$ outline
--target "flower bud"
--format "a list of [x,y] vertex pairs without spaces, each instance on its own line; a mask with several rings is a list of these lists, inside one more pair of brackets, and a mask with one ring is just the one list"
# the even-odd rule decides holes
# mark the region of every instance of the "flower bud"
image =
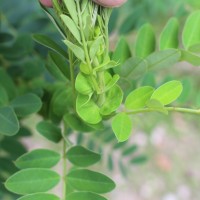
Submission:
[[110,8],[114,7],[118,7],[125,3],[127,1],[125,0],[93,0],[94,2],[104,7],[109,7]]
[[42,5],[46,7],[53,7],[52,0],[39,0]]

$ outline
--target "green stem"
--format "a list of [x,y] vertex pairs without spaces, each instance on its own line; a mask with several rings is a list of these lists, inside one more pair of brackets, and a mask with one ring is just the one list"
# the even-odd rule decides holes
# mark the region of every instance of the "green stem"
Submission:
[[67,170],[67,166],[66,151],[67,145],[65,139],[63,139],[63,145],[62,160],[63,169],[62,174],[63,172],[62,177],[63,190],[62,192],[63,196],[63,200],[66,200],[67,193],[66,186],[66,180]]
[[76,95],[75,82],[75,80],[74,67],[73,58],[73,54],[71,50],[68,50],[69,54],[69,58],[70,70],[71,86],[72,86],[72,96],[74,107],[75,110]]
[[[102,105],[105,101],[105,94],[104,89],[105,91],[105,78],[104,71],[99,71],[101,72],[97,72],[97,77],[99,86],[100,92],[98,96],[98,102],[97,102],[99,106],[103,106]],[[95,67],[98,67],[99,65],[98,59],[96,57],[93,62]]]
[[105,53],[106,57],[109,56],[109,38],[108,25],[109,21],[108,16],[106,16],[105,23],[105,38],[106,48],[106,52]]
[[[86,41],[83,30],[83,27],[81,17],[81,13],[80,6],[78,1],[75,2],[77,2],[77,6],[78,14],[79,22],[81,37],[83,45],[83,47],[86,59],[87,64],[90,72],[94,71],[93,70],[91,63],[89,54]],[[91,74],[90,77],[90,79],[94,87],[98,94],[99,90],[99,87],[97,82],[93,74]]]
[[[172,107],[165,107],[166,110],[172,112],[179,112],[183,113],[196,114],[200,114],[200,109],[192,109],[188,108]],[[129,112],[126,113],[130,115],[132,114],[143,113],[152,112],[156,112],[158,111],[159,113],[160,109],[152,108],[142,108],[144,109],[139,109]]]

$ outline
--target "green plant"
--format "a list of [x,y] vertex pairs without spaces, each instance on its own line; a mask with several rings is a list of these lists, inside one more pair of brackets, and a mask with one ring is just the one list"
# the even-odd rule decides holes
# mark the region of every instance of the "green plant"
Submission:
[[[159,112],[165,114],[172,111],[187,113],[200,114],[200,110],[169,105],[179,98],[184,90],[181,81],[174,80],[166,81],[158,87],[151,83],[147,77],[149,71],[157,71],[175,64],[180,61],[187,61],[196,66],[200,66],[199,48],[200,40],[198,27],[200,12],[196,11],[190,15],[185,24],[182,36],[184,48],[179,48],[179,21],[174,18],[170,19],[160,35],[159,50],[156,50],[156,39],[153,27],[149,23],[142,26],[138,33],[134,48],[134,53],[132,53],[129,46],[124,38],[120,39],[114,52],[109,52],[109,45],[108,24],[112,9],[99,6],[88,0],[77,1],[71,0],[65,0],[61,2],[53,0],[53,11],[43,7],[44,10],[58,29],[66,46],[62,46],[45,35],[33,34],[33,39],[51,49],[48,55],[47,69],[55,79],[55,83],[40,83],[44,93],[40,98],[34,94],[15,95],[14,84],[2,69],[0,82],[2,86],[0,116],[2,122],[0,126],[0,134],[14,136],[19,130],[19,124],[18,120],[32,113],[38,112],[44,118],[37,126],[37,131],[47,139],[55,143],[62,143],[62,155],[54,151],[46,149],[40,149],[29,152],[16,159],[15,164],[20,170],[11,176],[5,183],[6,188],[10,191],[23,196],[18,200],[37,199],[56,200],[60,198],[53,194],[45,193],[50,189],[54,188],[61,180],[63,185],[62,200],[106,199],[100,194],[109,192],[114,189],[115,183],[107,176],[87,168],[101,160],[101,155],[79,145],[72,144],[69,138],[76,131],[80,132],[80,136],[86,132],[93,132],[90,134],[101,136],[105,131],[105,127],[110,125],[112,119],[112,129],[118,141],[123,143],[130,137],[132,130],[132,119],[139,114],[149,112]],[[51,169],[62,160],[63,171],[61,175]],[[124,155],[134,152],[138,148],[134,146],[123,151]],[[146,157],[140,157],[129,162],[142,162]],[[67,161],[73,166],[68,172]],[[1,61],[6,62],[3,56]]]

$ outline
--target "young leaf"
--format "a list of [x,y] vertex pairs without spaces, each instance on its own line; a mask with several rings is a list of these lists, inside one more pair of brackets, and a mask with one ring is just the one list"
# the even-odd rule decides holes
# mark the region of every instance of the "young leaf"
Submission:
[[27,195],[17,199],[18,200],[59,200],[61,199],[53,194],[41,193],[35,193],[37,194],[33,194]]
[[0,110],[0,134],[2,134],[8,136],[12,136],[16,134],[19,130],[19,123],[15,113],[11,107],[1,107]]
[[38,123],[36,128],[39,133],[49,140],[53,142],[58,143],[62,138],[61,129],[59,128],[55,125],[49,122],[45,121],[40,121],[42,122]]
[[178,35],[179,37],[179,23],[177,19],[178,18],[171,18],[167,23],[160,36],[160,50],[163,50],[171,48],[178,48],[179,40]]
[[30,94],[32,93],[28,94],[24,94],[26,95],[16,97],[11,103],[10,105],[12,106],[15,111],[16,115],[21,117],[29,115],[33,113],[34,113],[38,112],[41,108],[42,107],[42,103],[39,97],[34,94]]
[[162,85],[154,91],[154,92],[151,97],[151,99],[154,99],[160,102],[162,103],[160,104],[166,105],[171,103],[177,99],[180,95],[181,94],[183,89],[182,85],[180,81],[177,81],[173,80],[175,81],[170,81]]
[[90,192],[74,192],[70,194],[67,196],[67,199],[69,200],[107,200],[107,199],[97,194]]
[[107,91],[111,89],[117,82],[120,78],[121,77],[117,74],[115,74],[110,80],[108,83],[106,83],[105,91]]
[[114,87],[109,90],[106,94],[106,98],[104,103],[100,109],[100,113],[103,115],[109,115],[113,112],[117,110],[121,104],[121,103],[123,99],[123,93],[121,89],[118,85],[115,85]]
[[51,170],[47,169],[36,169],[32,168],[34,169],[25,169],[20,171],[9,177],[5,183],[5,187],[10,191],[14,193],[23,195],[41,192],[45,192],[53,188],[59,183],[60,177],[57,173]]
[[64,40],[64,42],[68,47],[74,54],[75,56],[83,62],[85,62],[85,56],[84,52],[82,48],[74,44],[67,40]]
[[76,104],[77,112],[80,117],[86,122],[90,124],[98,124],[102,119],[102,118],[99,112],[101,112],[100,111],[99,107],[95,104],[93,100],[89,99],[88,96],[83,95],[79,94],[77,97]]
[[81,44],[81,37],[78,29],[77,26],[72,19],[67,16],[68,15],[61,14],[61,16],[60,16],[62,20],[68,29],[77,41]]
[[131,92],[127,97],[125,102],[125,106],[126,108],[131,110],[143,108],[146,106],[146,103],[150,98],[154,91],[154,88],[153,88],[149,86],[145,86],[138,88]]
[[83,73],[79,73],[76,78],[75,87],[77,91],[81,94],[86,95],[91,95],[89,94],[93,93],[93,89],[91,85],[88,81],[89,77],[86,75],[81,74]]
[[25,154],[20,157],[15,161],[15,165],[20,169],[33,168],[50,168],[54,166],[59,162],[60,158],[60,154],[54,151],[46,149],[37,149],[35,150],[34,150]]
[[91,60],[93,60],[95,57],[99,49],[101,44],[103,41],[103,36],[101,36],[99,37],[93,41],[90,47],[90,51],[89,52]]
[[74,170],[70,172],[67,176],[67,179],[70,184],[71,185],[77,190],[81,191],[85,191],[99,193],[106,193],[112,191],[115,187],[115,183],[108,177],[103,174],[85,169],[81,169],[77,170]]
[[138,34],[135,46],[135,51],[136,57],[143,58],[147,57],[147,56],[153,52],[154,52],[156,43],[155,38],[155,34],[153,29],[151,25],[150,24],[146,24],[142,26],[139,31]]
[[112,129],[115,134],[117,139],[119,142],[123,142],[127,140],[130,137],[132,128],[132,123],[130,117],[125,113],[121,113],[117,114],[113,119],[112,124]]
[[37,42],[44,46],[45,46],[50,49],[58,53],[68,59],[67,52],[66,54],[65,50],[61,47],[55,42],[50,38],[48,36],[40,34],[33,34],[33,39]]
[[192,46],[198,43],[199,45],[200,41],[200,31],[199,27],[200,19],[200,11],[195,11],[188,17],[184,26],[182,37],[183,43],[185,48],[188,49]]
[[78,15],[76,7],[76,4],[74,0],[65,0],[63,1],[68,11],[71,16],[71,17],[76,24],[77,26],[78,24]]
[[75,146],[71,148],[70,148],[67,153],[67,159],[72,163],[77,166],[82,167],[87,167],[94,164],[98,162],[101,158],[100,154],[98,154],[85,148],[81,146]]
[[173,65],[179,61],[181,56],[181,54],[180,50],[172,49],[167,49],[162,51],[156,52],[150,55],[146,58],[146,60],[148,63],[148,69],[156,68],[160,68],[169,67]]

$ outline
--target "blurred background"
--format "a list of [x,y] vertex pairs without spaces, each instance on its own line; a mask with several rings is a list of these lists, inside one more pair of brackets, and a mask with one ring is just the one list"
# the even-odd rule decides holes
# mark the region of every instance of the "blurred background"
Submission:
[[[71,139],[77,143],[86,145],[91,149],[100,151],[104,155],[102,164],[94,167],[97,168],[113,177],[117,184],[117,189],[110,195],[109,199],[122,200],[200,200],[200,194],[199,190],[200,182],[200,147],[200,124],[197,116],[185,115],[174,113],[167,116],[155,113],[145,114],[145,118],[141,115],[134,117],[133,122],[135,125],[134,132],[130,140],[126,142],[118,144],[112,132],[109,128],[106,131],[97,133],[94,135],[84,135],[77,133]],[[39,33],[46,34],[50,37],[58,42],[60,41],[60,36],[46,15],[42,10],[37,0],[21,0],[16,2],[16,0],[0,1],[0,83],[12,88],[17,87],[18,93],[33,92],[42,97],[45,93],[40,85],[51,84],[55,81],[45,67],[47,63],[47,49],[34,42],[31,35],[34,33]],[[123,35],[126,39],[132,50],[138,29],[147,22],[152,24],[158,37],[161,31],[169,18],[174,16],[179,19],[182,27],[186,18],[191,12],[200,8],[200,4],[199,0],[170,0],[166,1],[160,0],[130,0],[122,7],[114,10],[111,18],[110,25],[111,49],[115,48],[116,41]],[[0,136],[0,179],[3,183],[7,177],[16,171],[12,161],[29,149],[41,147],[54,147],[51,143],[47,143],[35,130],[35,124],[40,120],[40,116],[33,116],[21,121],[22,127],[19,134],[12,138]],[[200,93],[199,78],[200,72],[199,68],[182,62],[176,65],[154,73],[147,73],[140,83],[134,83],[137,85],[146,83],[157,86],[162,82],[173,79],[181,80],[184,86],[185,90],[184,94],[178,99],[177,104],[196,108],[200,106]],[[17,197],[4,190],[3,184],[0,184],[0,200],[13,200]],[[5,74],[2,69],[7,72]]]

